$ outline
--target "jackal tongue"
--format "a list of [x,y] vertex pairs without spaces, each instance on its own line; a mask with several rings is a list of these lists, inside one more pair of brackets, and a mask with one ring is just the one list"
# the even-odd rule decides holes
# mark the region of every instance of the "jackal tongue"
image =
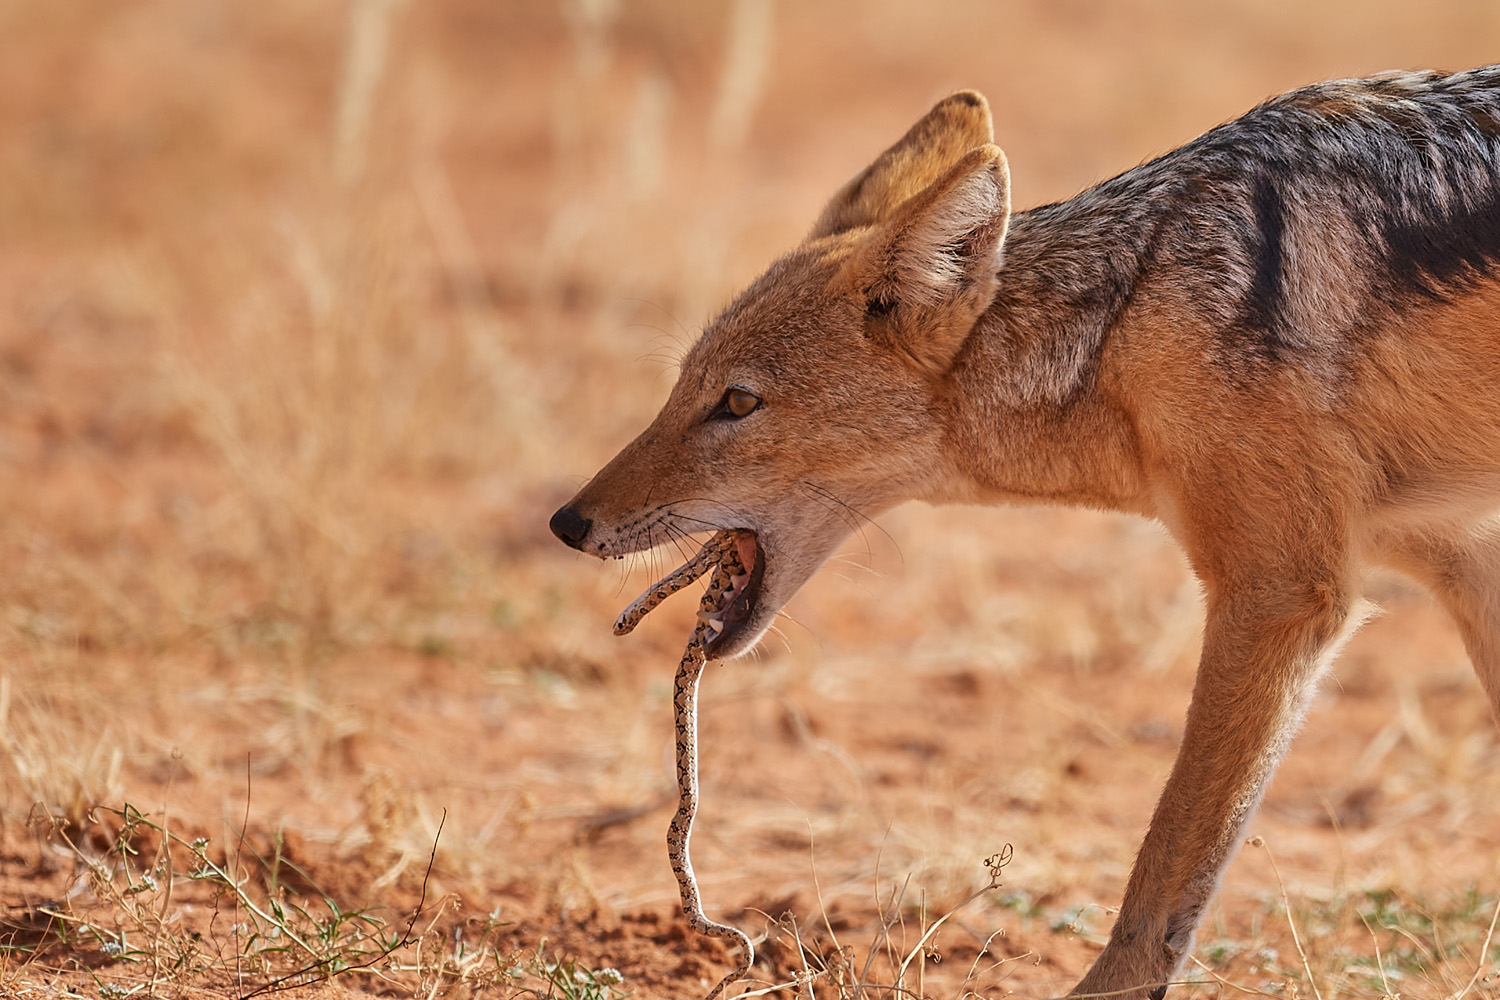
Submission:
[[[756,571],[759,543],[755,531],[743,530],[735,534],[734,541],[743,571],[743,576],[747,577]],[[736,577],[735,587],[737,591],[743,590],[744,582],[740,577]]]
[[742,570],[729,579],[730,587],[720,596],[718,609],[714,614],[721,624],[715,626],[719,634],[716,638],[721,638],[749,618],[759,593],[764,573],[765,558],[756,533],[743,530],[735,539],[736,551]]

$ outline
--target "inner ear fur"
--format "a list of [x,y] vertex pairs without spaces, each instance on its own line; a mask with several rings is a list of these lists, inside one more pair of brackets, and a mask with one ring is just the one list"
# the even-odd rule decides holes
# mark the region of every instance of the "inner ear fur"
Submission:
[[896,143],[886,150],[835,194],[813,227],[810,238],[827,236],[884,221],[909,199],[924,191],[954,166],[968,152],[993,142],[992,120],[986,98],[974,91],[960,91],[939,102]]
[[998,285],[1000,257],[1011,209],[1008,166],[1002,150],[990,143],[973,149],[924,190],[905,201],[891,219],[875,228],[851,264],[851,278],[866,298],[868,332],[907,353],[920,367],[936,373],[945,372],[976,321],[992,302]]

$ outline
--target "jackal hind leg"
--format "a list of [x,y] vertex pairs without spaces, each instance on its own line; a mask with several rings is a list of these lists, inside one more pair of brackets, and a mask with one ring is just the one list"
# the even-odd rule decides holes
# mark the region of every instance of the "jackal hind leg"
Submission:
[[1105,994],[1131,1000],[1160,999],[1191,951],[1196,928],[1242,838],[1242,832],[1299,725],[1318,675],[1361,621],[1340,566],[1316,578],[1250,579],[1232,588],[1210,586],[1204,648],[1179,753],[1136,860],[1110,940],[1072,995]]
[[1376,539],[1376,557],[1386,565],[1412,576],[1432,593],[1455,621],[1479,680],[1491,703],[1496,720],[1500,723],[1500,519],[1489,519],[1466,530],[1385,532]]

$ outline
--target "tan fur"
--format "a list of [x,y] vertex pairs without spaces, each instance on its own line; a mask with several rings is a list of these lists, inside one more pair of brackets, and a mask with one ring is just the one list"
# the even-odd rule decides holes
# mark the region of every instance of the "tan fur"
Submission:
[[[1077,992],[1156,997],[1187,956],[1198,921],[1302,715],[1318,675],[1364,618],[1359,585],[1365,565],[1392,565],[1428,585],[1456,619],[1486,690],[1500,714],[1500,295],[1488,270],[1469,261],[1441,291],[1395,292],[1411,281],[1360,214],[1382,182],[1330,156],[1326,176],[1278,155],[1262,173],[1216,174],[1213,142],[1241,141],[1229,130],[1061,205],[1010,218],[1008,174],[981,97],[964,93],[945,100],[834,198],[804,243],[776,263],[712,324],[684,359],[681,377],[659,417],[566,506],[569,543],[600,556],[619,556],[694,530],[747,529],[758,537],[765,576],[746,627],[724,637],[723,656],[749,649],[782,604],[862,519],[903,501],[986,503],[1038,500],[1126,511],[1162,520],[1185,550],[1205,590],[1208,614],[1202,659],[1181,749],[1141,849],[1110,941]],[[1279,106],[1349,131],[1350,143],[1395,143],[1378,116],[1408,113],[1399,100],[1445,85],[1465,94],[1493,81],[1413,75],[1313,88],[1244,121],[1244,142],[1275,147]],[[736,420],[715,409],[731,385],[755,394],[760,407]],[[1432,203],[1479,202],[1481,193],[1453,192],[1447,174],[1431,181]],[[1390,209],[1392,247],[1412,225],[1406,201]]]

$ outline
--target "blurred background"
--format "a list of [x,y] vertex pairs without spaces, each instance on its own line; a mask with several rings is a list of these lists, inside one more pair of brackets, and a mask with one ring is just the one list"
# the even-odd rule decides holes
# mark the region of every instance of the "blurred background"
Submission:
[[[1396,68],[1467,68],[1500,52],[1500,6],[1490,0],[1215,3],[1180,0],[897,3],[442,0],[0,1],[0,831],[0,904],[33,920],[38,897],[95,907],[95,927],[194,921],[149,891],[113,903],[88,861],[111,849],[125,804],[226,845],[253,843],[362,904],[396,908],[456,893],[439,937],[479,919],[497,971],[489,980],[420,956],[395,978],[410,987],[510,990],[545,945],[594,969],[615,965],[642,995],[693,996],[730,966],[721,948],[674,931],[676,891],[661,842],[672,803],[670,684],[694,604],[678,597],[627,640],[610,636],[612,618],[675,554],[604,566],[561,547],[545,529],[550,512],[652,417],[704,320],[805,231],[827,197],[948,91],[976,87],[989,97],[1019,208],[1068,197],[1299,84]],[[1179,734],[1199,642],[1199,591],[1155,525],[1083,511],[900,509],[865,531],[807,587],[759,654],[709,671],[704,694],[705,804],[694,846],[710,914],[765,932],[765,980],[818,972],[817,995],[836,996],[840,952],[898,958],[870,980],[956,996],[965,989],[1063,991],[1097,952]],[[1454,633],[1425,597],[1393,578],[1371,584],[1387,611],[1345,654],[1254,827],[1269,849],[1246,849],[1204,931],[1193,976],[1272,993],[1447,995],[1496,958],[1483,932],[1500,886],[1500,742]],[[4,956],[3,974],[75,985],[102,943],[63,947],[41,931]],[[923,926],[989,881],[982,861],[1012,843],[1003,882],[913,953]]]

